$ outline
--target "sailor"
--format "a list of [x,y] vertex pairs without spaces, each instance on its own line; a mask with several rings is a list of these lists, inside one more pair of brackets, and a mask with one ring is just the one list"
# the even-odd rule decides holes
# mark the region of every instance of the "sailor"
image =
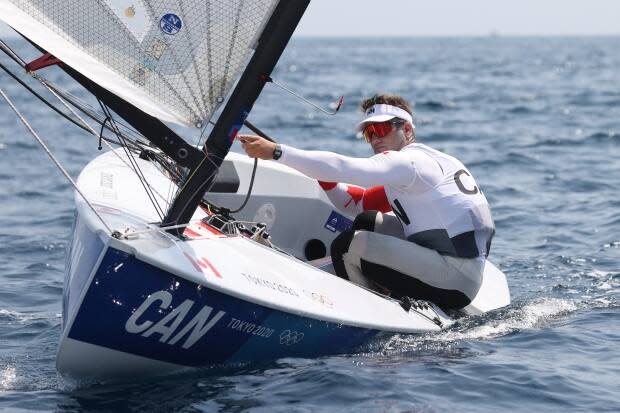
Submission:
[[445,309],[457,309],[467,306],[475,296],[481,285],[485,263],[495,230],[488,202],[468,169],[456,158],[417,142],[411,107],[403,97],[395,95],[376,95],[360,103],[364,116],[356,128],[371,146],[375,155],[369,158],[353,158],[330,152],[301,150],[288,145],[279,145],[254,135],[238,135],[248,156],[264,159],[274,159],[317,180],[334,205],[350,216],[357,215],[351,229],[341,233],[331,244],[331,255],[337,275],[356,283],[391,295],[396,298],[406,297],[431,301]]

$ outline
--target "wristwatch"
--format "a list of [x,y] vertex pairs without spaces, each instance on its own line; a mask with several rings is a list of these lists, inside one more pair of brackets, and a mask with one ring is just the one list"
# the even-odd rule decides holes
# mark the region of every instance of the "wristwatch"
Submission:
[[274,151],[272,156],[273,160],[279,160],[282,155],[282,151],[281,146],[280,144],[276,144]]

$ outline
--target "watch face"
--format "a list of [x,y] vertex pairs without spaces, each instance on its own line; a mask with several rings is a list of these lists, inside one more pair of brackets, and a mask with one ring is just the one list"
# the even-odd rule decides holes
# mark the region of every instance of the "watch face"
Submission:
[[278,144],[274,150],[273,154],[273,158],[274,160],[278,160],[281,156],[282,155],[282,151]]

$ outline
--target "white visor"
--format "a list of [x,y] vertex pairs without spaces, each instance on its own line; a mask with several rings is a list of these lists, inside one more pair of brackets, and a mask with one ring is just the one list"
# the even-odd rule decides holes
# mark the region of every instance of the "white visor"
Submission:
[[370,123],[384,122],[396,118],[404,120],[410,123],[415,130],[415,126],[412,117],[407,111],[395,106],[384,104],[377,104],[368,108],[365,113],[365,118],[357,124],[355,130],[359,132],[364,130],[365,127]]

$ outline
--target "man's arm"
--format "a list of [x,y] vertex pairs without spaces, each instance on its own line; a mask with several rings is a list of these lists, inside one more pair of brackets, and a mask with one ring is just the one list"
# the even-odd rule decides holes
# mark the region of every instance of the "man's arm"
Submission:
[[[365,187],[370,187],[382,185],[405,186],[411,185],[415,179],[415,168],[408,156],[400,152],[390,151],[367,158],[353,158],[330,152],[320,151],[309,151],[297,149],[287,145],[281,145],[282,155],[278,161],[297,170],[312,178],[324,181],[339,182],[345,182]],[[249,156],[264,159],[272,159],[275,148],[275,144],[257,136],[247,135],[239,135],[238,138],[242,143],[243,148]]]

